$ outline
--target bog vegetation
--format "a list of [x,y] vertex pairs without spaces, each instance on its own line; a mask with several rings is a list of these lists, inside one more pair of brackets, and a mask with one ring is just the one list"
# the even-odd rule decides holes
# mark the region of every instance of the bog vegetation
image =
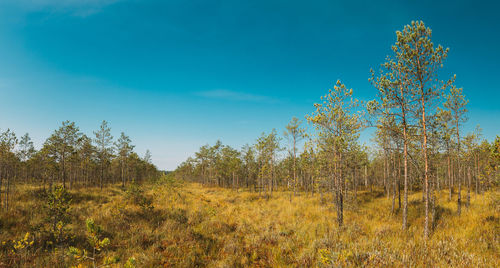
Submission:
[[[322,267],[341,266],[383,266],[494,267],[500,260],[500,136],[490,142],[483,138],[479,126],[471,133],[464,133],[463,125],[467,120],[467,100],[463,89],[455,86],[455,76],[443,77],[443,69],[449,50],[431,43],[431,29],[422,22],[413,22],[397,32],[391,55],[368,77],[374,88],[374,99],[365,103],[355,98],[354,91],[339,80],[304,118],[307,125],[295,116],[285,128],[282,137],[274,129],[240,150],[218,143],[203,146],[171,173],[159,172],[151,162],[150,152],[141,158],[133,150],[132,140],[123,133],[114,143],[106,120],[91,138],[81,133],[74,122],[65,121],[46,141],[40,150],[35,150],[28,134],[18,139],[9,129],[0,133],[0,266],[51,267],[148,267],[165,266],[188,267],[206,266],[227,267],[260,266]],[[368,128],[376,129],[371,146],[359,143],[359,133]]]

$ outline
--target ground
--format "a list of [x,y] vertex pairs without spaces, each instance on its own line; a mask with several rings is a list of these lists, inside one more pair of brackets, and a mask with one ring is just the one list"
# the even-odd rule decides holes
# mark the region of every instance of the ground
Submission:
[[[160,183],[153,183],[138,187],[109,187],[101,191],[97,188],[71,190],[70,222],[64,231],[68,238],[59,244],[47,244],[44,199],[39,186],[17,185],[9,212],[1,212],[0,222],[2,247],[0,253],[0,266],[66,267],[71,265],[92,266],[91,259],[80,260],[67,252],[70,246],[91,251],[85,229],[85,221],[89,218],[102,227],[101,238],[109,238],[109,244],[94,256],[97,264],[113,259],[111,266],[121,267],[125,265],[140,267],[193,267],[197,266],[224,267],[256,266],[261,267],[291,267],[368,266],[495,267],[500,261],[500,193],[494,190],[478,195],[472,194],[470,209],[463,207],[461,216],[456,215],[456,202],[449,202],[446,190],[439,193],[436,223],[428,240],[423,240],[423,208],[421,192],[409,196],[409,228],[407,232],[401,231],[401,212],[391,213],[391,201],[380,191],[358,191],[356,202],[350,192],[345,209],[345,224],[343,228],[337,228],[335,209],[330,196],[325,195],[300,193],[290,199],[289,191],[276,191],[269,199],[251,191],[204,187],[199,184],[167,180]],[[25,243],[24,247],[13,248],[15,243]]]

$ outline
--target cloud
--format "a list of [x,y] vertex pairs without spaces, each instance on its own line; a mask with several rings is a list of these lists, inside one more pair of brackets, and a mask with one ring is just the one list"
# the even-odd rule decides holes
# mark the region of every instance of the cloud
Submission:
[[222,89],[214,89],[216,90],[211,90],[196,92],[195,95],[207,98],[218,99],[228,100],[233,101],[244,101],[248,102],[267,103],[275,103],[279,101],[270,97],[253,94],[241,92]]
[[15,0],[13,3],[28,12],[39,11],[46,11],[54,13],[61,13],[79,17],[86,17],[98,13],[105,7],[121,0]]

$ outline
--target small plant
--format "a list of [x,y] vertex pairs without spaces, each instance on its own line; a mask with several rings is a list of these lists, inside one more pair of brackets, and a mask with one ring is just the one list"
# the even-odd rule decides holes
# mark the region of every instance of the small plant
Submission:
[[144,213],[151,212],[154,208],[153,204],[153,199],[150,197],[145,195],[144,191],[137,185],[133,184],[128,187],[128,188],[126,192],[127,196],[134,204],[140,206],[143,212]]
[[66,226],[70,223],[70,213],[71,197],[67,190],[61,186],[55,186],[48,190],[46,198],[47,199],[45,207],[47,216],[46,221],[49,226],[49,230],[52,242],[59,244],[67,239],[67,234],[68,230]]
[[76,260],[82,262],[86,260],[91,260],[94,267],[107,266],[116,263],[120,260],[116,257],[104,257],[101,266],[95,266],[100,253],[102,251],[110,246],[110,240],[106,237],[102,237],[103,232],[102,227],[96,224],[93,219],[87,219],[86,221],[87,235],[88,241],[91,248],[91,256],[86,249],[81,250],[81,249],[74,247],[69,247],[69,255],[73,256]]
[[328,265],[332,264],[332,256],[331,252],[327,249],[319,249],[318,252],[320,256],[320,262],[325,265]]
[[135,268],[136,266],[136,259],[134,257],[130,257],[127,261],[124,266],[124,268]]
[[12,244],[10,245],[6,242],[2,242],[3,246],[7,245],[10,249],[10,253],[14,256],[22,261],[27,259],[30,250],[33,246],[34,242],[33,238],[29,232],[27,232],[24,236],[24,237],[18,240],[12,240]]
[[13,247],[15,252],[21,251],[28,248],[33,245],[34,241],[32,238],[30,242],[30,234],[28,231],[23,238],[19,240],[13,240]]

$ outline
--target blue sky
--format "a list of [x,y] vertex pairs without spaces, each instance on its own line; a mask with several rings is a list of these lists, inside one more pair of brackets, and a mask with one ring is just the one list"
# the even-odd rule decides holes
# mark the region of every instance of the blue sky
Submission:
[[[74,120],[82,131],[90,135],[105,118],[109,123],[116,138],[122,130],[130,136],[140,154],[150,148],[155,165],[164,169],[173,169],[202,145],[218,140],[238,148],[247,142],[252,144],[261,132],[276,128],[280,134],[292,115],[301,118],[313,111],[313,105],[338,78],[351,87],[358,98],[368,100],[374,97],[375,90],[368,81],[370,67],[376,69],[384,60],[395,40],[395,31],[414,20],[422,20],[433,29],[433,41],[451,49],[443,74],[457,74],[457,86],[462,87],[469,100],[469,121],[465,127],[468,132],[480,124],[487,139],[492,140],[500,131],[500,92],[498,80],[500,72],[500,42],[498,14],[500,7],[495,1],[368,1],[239,1],[60,0],[5,0],[0,2],[0,129],[12,128],[19,136],[28,131],[38,147],[63,120]],[[369,140],[369,133],[364,133],[360,139]]]

